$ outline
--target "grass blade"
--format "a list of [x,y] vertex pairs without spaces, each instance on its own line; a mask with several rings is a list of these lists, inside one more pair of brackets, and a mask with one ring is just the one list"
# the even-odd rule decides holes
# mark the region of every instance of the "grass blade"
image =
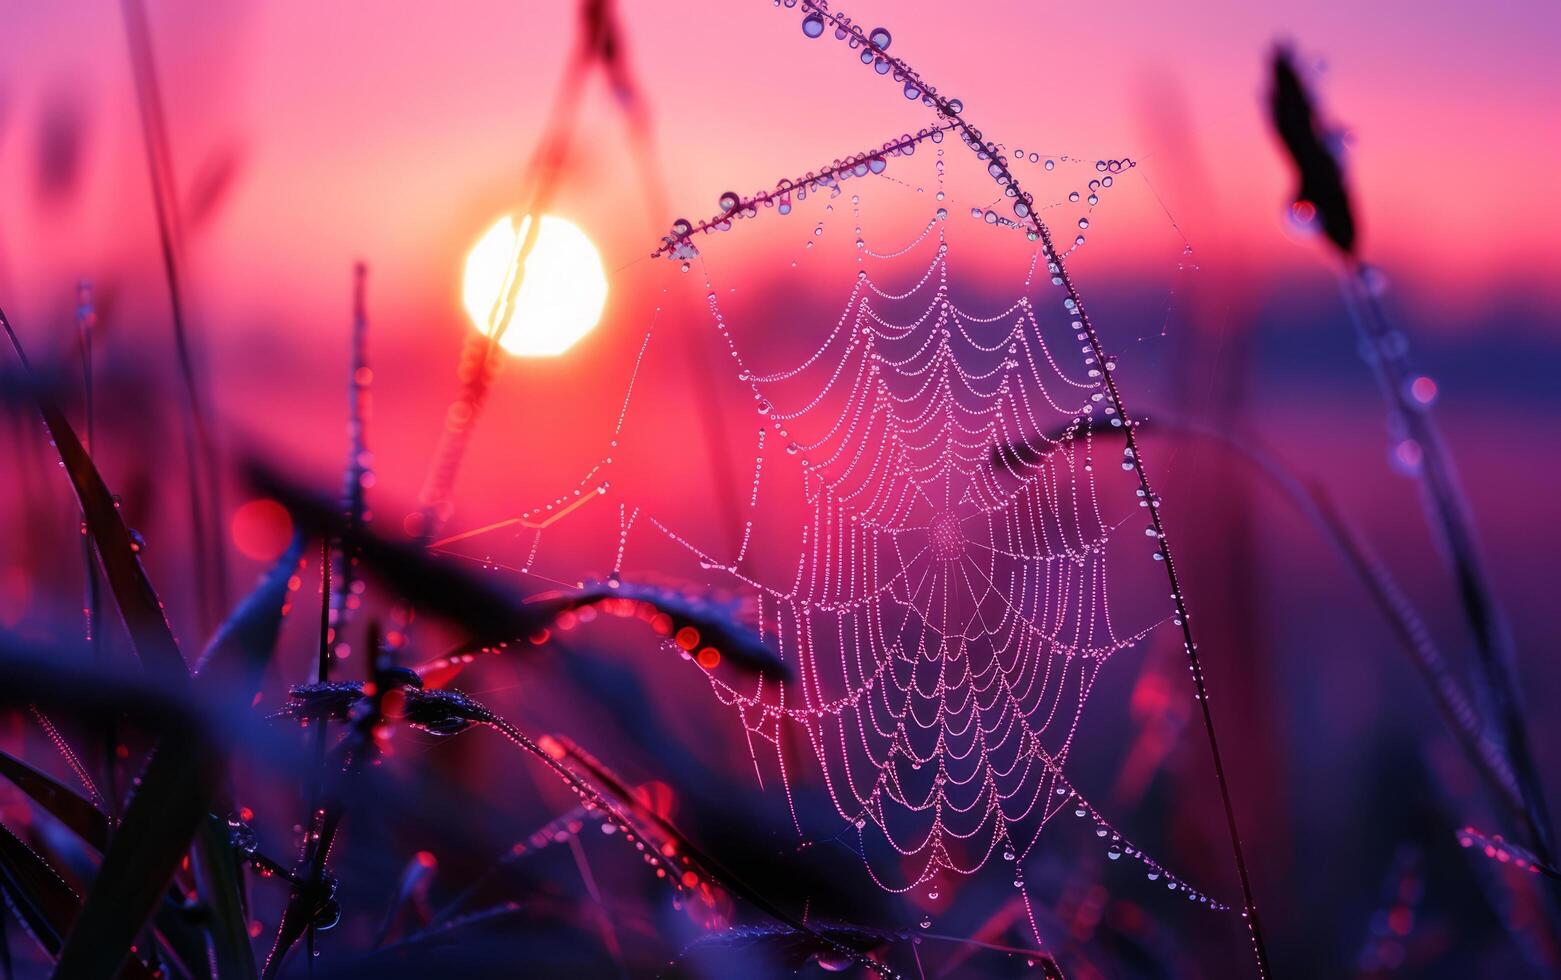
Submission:
[[0,823],[0,881],[11,906],[25,927],[51,956],[57,955],[63,943],[63,936],[79,912],[80,901],[61,876],[7,827]]
[[219,628],[197,662],[195,687],[203,693],[218,693],[247,708],[259,690],[264,670],[272,655],[287,607],[291,579],[299,564],[304,543],[302,537],[295,535],[285,552]]
[[207,907],[207,929],[218,976],[224,980],[253,980],[257,975],[255,960],[248,933],[239,864],[233,848],[227,826],[217,817],[207,813],[195,837],[195,873],[198,889]]
[[101,852],[108,838],[109,818],[87,799],[53,778],[5,752],[0,751],[0,773],[31,799],[84,841]]
[[137,934],[146,926],[188,850],[217,786],[220,772],[217,755],[196,730],[162,738],[148,760],[79,917],[66,938],[55,976],[111,979],[122,968]]
[[[183,678],[189,674],[160,602],[140,563],[137,547],[102,477],[63,413],[37,386],[33,386],[34,399],[76,494],[88,533],[94,545],[138,655],[146,669],[169,678]],[[9,320],[0,309],[0,321],[31,381],[31,366]]]

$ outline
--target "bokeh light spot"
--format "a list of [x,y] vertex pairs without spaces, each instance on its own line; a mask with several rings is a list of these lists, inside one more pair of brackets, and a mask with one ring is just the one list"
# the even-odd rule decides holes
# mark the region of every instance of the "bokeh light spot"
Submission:
[[262,498],[246,502],[235,510],[230,527],[235,546],[245,557],[258,562],[271,562],[282,554],[292,537],[293,523],[286,509],[274,500]]

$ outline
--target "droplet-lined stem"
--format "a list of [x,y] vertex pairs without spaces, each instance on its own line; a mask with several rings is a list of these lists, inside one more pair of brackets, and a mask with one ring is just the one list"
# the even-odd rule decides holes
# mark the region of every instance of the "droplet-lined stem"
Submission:
[[1370,354],[1368,358],[1390,409],[1392,424],[1400,428],[1404,447],[1413,455],[1400,460],[1412,466],[1421,486],[1428,521],[1442,540],[1463,609],[1474,637],[1480,678],[1524,804],[1524,818],[1533,848],[1543,864],[1554,865],[1555,853],[1548,809],[1532,755],[1514,666],[1515,656],[1511,635],[1482,562],[1469,506],[1441,432],[1426,406],[1413,401],[1412,380],[1402,336],[1384,311],[1370,267],[1351,257],[1344,272],[1347,305]]
[[[883,978],[898,977],[883,964],[869,958],[860,952],[833,940],[776,906],[752,889],[742,885],[734,875],[724,869],[714,858],[703,852],[668,820],[651,812],[647,817],[654,822],[660,832],[675,841],[680,851],[719,883],[747,900],[772,918],[870,969]],[[598,807],[615,821],[649,843],[649,838],[639,825],[639,821],[610,799],[594,785],[551,754],[535,741],[503,719],[482,708],[477,719],[538,759],[556,776],[568,785],[589,804]],[[669,875],[677,888],[676,875]]]
[[840,33],[876,50],[874,55],[921,92],[922,101],[955,127],[974,154],[986,161],[994,182],[1010,191],[1020,220],[1031,228],[1031,238],[1040,241],[1044,254],[1055,267],[1053,277],[1065,294],[1066,305],[1101,372],[1103,388],[1112,408],[1124,424],[1128,460],[1137,479],[1167,577],[1210,752],[1243,896],[1244,914],[1260,978],[1269,976],[1268,958],[1239,828],[1209,703],[1206,683],[1184,598],[1163,523],[1159,502],[1150,484],[1131,419],[1113,375],[1112,364],[1046,224],[1038,216],[1031,197],[1021,188],[996,145],[983,140],[982,134],[963,117],[964,104],[942,97],[902,60],[887,53],[856,25],[830,10],[825,0],[801,0],[799,5],[807,16],[820,16]]

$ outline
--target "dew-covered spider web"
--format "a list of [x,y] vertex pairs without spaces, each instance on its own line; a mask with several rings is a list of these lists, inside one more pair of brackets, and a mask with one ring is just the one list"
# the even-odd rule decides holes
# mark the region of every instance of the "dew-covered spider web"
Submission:
[[[524,571],[569,583],[593,572],[550,564],[549,538],[584,505],[615,511],[617,535],[601,577],[610,588],[636,579],[637,556],[659,554],[658,570],[694,569],[789,670],[789,679],[729,671],[696,631],[665,629],[666,637],[738,718],[759,779],[774,772],[801,839],[846,844],[882,889],[935,895],[960,875],[1006,874],[1026,896],[1023,869],[1054,821],[1082,821],[1113,861],[1132,864],[1180,898],[1218,910],[1230,909],[1144,852],[1077,788],[1070,770],[1092,691],[1113,657],[1166,631],[1194,650],[1158,512],[1105,354],[1065,267],[1136,166],[1134,161],[1028,151],[984,138],[949,100],[890,55],[887,30],[863,31],[819,2],[785,0],[808,39],[833,35],[909,99],[930,107],[934,123],[750,195],[725,191],[712,218],[676,222],[653,256],[674,278],[638,353],[628,391],[644,385],[649,351],[675,326],[672,293],[703,292],[694,312],[714,332],[715,364],[753,449],[732,490],[738,526],[725,535],[717,518],[672,520],[636,499],[611,475],[635,398],[625,397],[608,454],[572,491],[482,531],[519,525]],[[834,812],[831,828],[808,826],[791,793],[797,778],[821,780]],[[782,269],[758,289],[732,281],[760,261]]]
[[[1190,899],[1224,908],[1134,847],[1075,787],[1065,773],[1087,699],[1105,663],[1172,620],[1174,611],[1114,619],[1113,561],[1148,563],[1143,517],[1121,475],[1121,440],[1095,439],[1093,426],[1112,422],[1101,379],[1106,368],[1081,345],[1068,310],[1056,299],[1048,256],[990,207],[967,208],[968,217],[1023,246],[1028,262],[993,306],[994,287],[959,290],[962,267],[950,247],[944,132],[933,128],[885,159],[873,158],[816,182],[811,195],[834,212],[806,231],[817,238],[844,233],[855,256],[837,282],[843,297],[833,317],[811,326],[819,338],[783,365],[744,353],[742,317],[730,315],[697,245],[674,243],[672,258],[704,269],[707,312],[761,421],[750,505],[757,509],[780,467],[797,471],[805,507],[797,554],[784,579],[766,581],[745,570],[747,534],[735,553],[709,552],[679,530],[651,521],[710,570],[727,575],[751,601],[759,630],[797,670],[792,684],[746,690],[711,672],[715,694],[740,713],[752,742],[780,749],[785,725],[801,729],[810,752],[781,766],[815,766],[876,882],[887,890],[937,889],[940,876],[972,874],[996,859],[1022,867],[1044,827],[1059,816],[1086,818],[1113,860],[1128,856]],[[915,147],[933,163],[930,181],[896,188],[918,199],[925,223],[904,239],[882,247],[863,232],[864,183],[913,179]],[[1128,162],[1041,159],[1035,168],[1046,174],[1061,166],[1095,199]],[[766,212],[803,211],[809,198],[795,188],[743,207],[715,228]],[[1058,206],[1081,203],[1081,194],[1065,191]],[[1096,455],[1119,479],[1097,476]]]

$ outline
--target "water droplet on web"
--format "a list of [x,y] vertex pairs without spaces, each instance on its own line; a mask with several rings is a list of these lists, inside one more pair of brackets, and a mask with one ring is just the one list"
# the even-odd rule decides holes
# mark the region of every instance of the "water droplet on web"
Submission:
[[892,38],[889,31],[882,27],[878,27],[873,29],[869,36],[870,42],[881,50],[887,50],[891,44]]
[[815,12],[807,15],[802,22],[802,31],[808,38],[818,38],[823,34],[825,25],[823,17]]

